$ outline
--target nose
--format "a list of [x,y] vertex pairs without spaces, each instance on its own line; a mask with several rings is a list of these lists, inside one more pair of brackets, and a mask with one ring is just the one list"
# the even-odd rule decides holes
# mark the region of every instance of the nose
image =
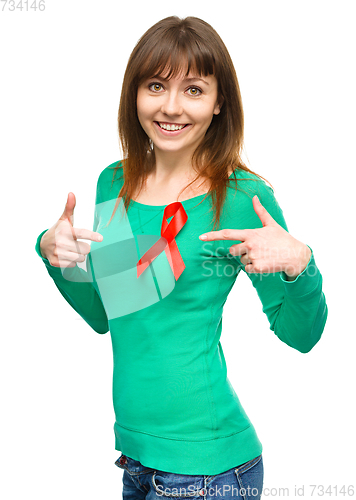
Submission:
[[165,96],[164,97],[161,107],[161,112],[166,115],[171,116],[180,116],[183,112],[182,104],[181,103],[179,93],[176,91],[167,91]]

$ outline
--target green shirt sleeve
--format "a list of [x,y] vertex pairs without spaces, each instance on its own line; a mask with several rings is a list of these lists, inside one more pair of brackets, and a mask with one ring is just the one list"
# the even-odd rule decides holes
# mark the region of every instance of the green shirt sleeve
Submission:
[[[325,297],[322,288],[322,275],[316,264],[313,249],[308,245],[312,253],[306,268],[292,281],[287,281],[285,272],[269,273],[248,273],[240,262],[241,267],[250,279],[262,303],[262,309],[268,319],[271,329],[279,339],[291,347],[303,353],[307,353],[314,347],[321,337],[327,319],[328,311]],[[257,193],[262,204],[277,223],[289,232],[281,209],[270,187],[265,184]],[[252,201],[250,199],[250,208],[246,228],[262,228],[262,223],[253,208]]]
[[[48,259],[42,257],[40,249],[40,242],[43,235],[47,229],[40,233],[37,239],[35,247],[36,252],[42,260],[49,274],[60,292],[65,299],[73,308],[97,333],[104,334],[109,331],[108,319],[98,290],[94,286],[91,269],[91,254],[87,254],[87,269],[86,271],[76,265],[75,267],[62,269],[51,265]],[[94,219],[93,231],[96,231],[97,224],[96,215]],[[97,187],[96,200],[96,206],[99,202],[98,197],[98,189]]]

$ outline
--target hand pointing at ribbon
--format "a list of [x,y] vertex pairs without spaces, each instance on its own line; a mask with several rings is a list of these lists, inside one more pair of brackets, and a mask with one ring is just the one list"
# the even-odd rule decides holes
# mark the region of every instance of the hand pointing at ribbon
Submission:
[[311,251],[309,247],[292,236],[282,227],[276,222],[260,202],[257,196],[254,196],[252,200],[254,209],[262,223],[263,228],[241,230],[237,229],[226,229],[204,233],[198,237],[204,241],[223,240],[238,240],[242,243],[232,245],[229,252],[234,256],[241,256],[240,260],[245,267],[245,272],[258,273],[271,273],[284,271],[291,281],[302,272],[306,267],[310,259]]

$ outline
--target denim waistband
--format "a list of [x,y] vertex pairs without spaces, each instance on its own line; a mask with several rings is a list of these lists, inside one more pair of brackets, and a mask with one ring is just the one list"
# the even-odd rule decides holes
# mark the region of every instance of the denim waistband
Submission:
[[138,461],[132,458],[127,456],[128,455],[121,454],[121,456],[115,461],[115,465],[123,469],[125,469],[131,474],[137,474],[142,473],[153,470],[156,470],[145,466]]

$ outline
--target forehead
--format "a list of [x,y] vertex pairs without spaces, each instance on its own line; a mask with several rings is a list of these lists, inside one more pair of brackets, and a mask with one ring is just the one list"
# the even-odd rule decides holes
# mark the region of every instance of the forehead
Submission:
[[197,82],[201,84],[206,84],[211,89],[217,81],[214,75],[210,74],[199,73],[195,68],[190,68],[189,72],[187,72],[187,67],[182,67],[175,70],[177,71],[172,71],[172,68],[166,67],[162,71],[158,71],[148,77],[147,79],[157,78],[163,80],[167,81],[171,80],[179,82]]
[[213,75],[209,75],[205,76],[206,75],[199,76],[199,74],[194,72],[191,72],[187,75],[183,74],[179,74],[175,77],[167,78],[167,74],[160,74],[154,75],[150,78],[156,78],[161,80],[165,80],[181,82],[196,82],[204,84],[211,86],[216,80],[214,76]]
[[140,70],[140,74],[138,79],[140,84],[147,79],[155,77],[159,77],[165,80],[175,79],[182,80],[196,78],[201,78],[208,82],[214,80],[213,69],[208,64],[204,65],[198,60],[190,59],[189,61],[186,57],[182,56],[166,60],[165,61],[158,58],[153,60],[155,58],[149,58]]
[[158,73],[164,78],[174,77],[182,79],[191,77],[196,76],[202,76],[195,66],[190,65],[189,68],[186,62],[175,65],[174,67],[168,65],[161,69],[160,67]]

